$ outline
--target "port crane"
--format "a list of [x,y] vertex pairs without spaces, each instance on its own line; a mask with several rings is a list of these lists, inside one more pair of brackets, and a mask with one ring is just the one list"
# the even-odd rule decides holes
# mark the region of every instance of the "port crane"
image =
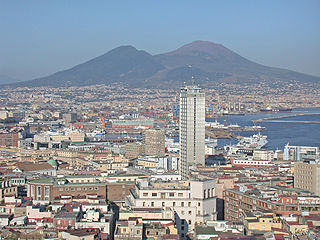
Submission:
[[100,117],[101,124],[101,128],[104,129],[106,128],[106,119],[108,115],[109,111],[108,113],[108,110],[106,110],[105,115]]

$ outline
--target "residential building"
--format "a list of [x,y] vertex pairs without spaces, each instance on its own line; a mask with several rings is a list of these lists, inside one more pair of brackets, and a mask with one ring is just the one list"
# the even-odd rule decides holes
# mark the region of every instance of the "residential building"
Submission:
[[15,132],[12,132],[8,133],[0,133],[0,146],[11,147],[18,147],[19,137],[19,133]]
[[245,235],[252,235],[257,232],[259,233],[264,232],[268,232],[272,231],[272,228],[282,229],[282,222],[279,216],[277,216],[271,211],[255,211],[251,212],[247,211],[243,211],[242,213],[243,221],[245,229]]
[[129,159],[133,158],[137,158],[142,155],[142,149],[143,147],[141,143],[136,143],[137,142],[133,143],[127,143],[125,146],[125,157]]
[[103,197],[101,198],[106,200],[106,183],[100,182],[73,182],[65,178],[43,178],[41,179],[37,179],[28,181],[26,185],[27,185],[27,196],[33,198],[34,201],[43,202],[48,202],[53,200],[62,196],[88,196],[92,194]]
[[18,187],[14,184],[11,183],[10,179],[6,178],[1,178],[0,181],[0,201],[3,201],[6,195],[7,196],[13,196],[17,197],[18,195]]
[[[269,191],[264,193],[260,190],[256,188],[234,190],[236,189],[224,189],[224,207],[225,213],[224,211],[225,220],[236,222],[241,220],[241,211],[265,211],[263,210],[271,211],[276,214],[280,214],[284,216],[287,216],[291,214],[295,214],[299,215],[308,213],[313,214],[320,214],[320,197],[315,196],[311,193],[298,191],[300,189],[292,189],[273,186],[269,187]],[[287,201],[282,201],[280,195],[296,195],[297,199],[297,202]]]
[[26,162],[19,162],[15,164],[15,169],[14,167],[13,172],[18,173],[22,173],[26,175],[39,175],[56,176],[56,167],[55,167],[48,163],[44,162],[40,163]]
[[294,165],[294,186],[297,188],[303,189],[312,192],[317,195],[320,196],[320,162],[312,161],[305,161],[303,162],[295,162]]
[[114,237],[115,240],[129,239],[138,240],[142,240],[143,234],[143,224],[141,220],[142,219],[138,219],[135,218],[131,219],[123,221],[120,220],[116,222],[115,232]]
[[165,133],[164,129],[145,129],[142,134],[143,154],[145,155],[152,156],[161,157],[165,155]]
[[265,149],[255,149],[253,152],[253,160],[258,160],[273,161],[274,159],[274,154],[273,150]]
[[76,122],[77,118],[77,114],[75,113],[64,113],[63,116],[63,118],[66,124],[71,123],[72,123]]

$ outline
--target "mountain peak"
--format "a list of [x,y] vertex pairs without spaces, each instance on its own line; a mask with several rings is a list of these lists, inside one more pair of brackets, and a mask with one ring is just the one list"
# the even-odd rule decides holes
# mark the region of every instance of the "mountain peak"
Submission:
[[204,47],[209,48],[226,48],[221,44],[215,43],[208,41],[201,40],[198,40],[194,41],[190,43],[183,45],[181,48],[187,47],[194,48]]
[[170,55],[178,54],[195,56],[196,55],[202,54],[220,56],[235,54],[221,44],[214,43],[209,41],[198,40],[185,45],[184,45],[176,50],[168,53]]

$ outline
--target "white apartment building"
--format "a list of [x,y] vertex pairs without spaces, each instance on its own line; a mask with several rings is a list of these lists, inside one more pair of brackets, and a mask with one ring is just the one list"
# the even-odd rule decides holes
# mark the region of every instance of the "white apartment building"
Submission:
[[195,225],[205,223],[209,220],[216,220],[216,195],[215,191],[216,187],[216,180],[206,180],[202,181],[198,180],[191,180],[189,181],[157,182],[153,182],[149,183],[145,181],[136,184],[135,189],[131,189],[130,194],[125,200],[127,205],[132,209],[157,209],[162,208],[166,213],[166,218],[174,218],[175,221],[180,232],[180,238],[183,239],[188,231],[194,229]]
[[188,178],[189,172],[189,166],[198,164],[205,165],[205,95],[198,86],[192,85],[181,88],[180,95],[180,115],[179,130],[180,152],[179,172],[184,179]]

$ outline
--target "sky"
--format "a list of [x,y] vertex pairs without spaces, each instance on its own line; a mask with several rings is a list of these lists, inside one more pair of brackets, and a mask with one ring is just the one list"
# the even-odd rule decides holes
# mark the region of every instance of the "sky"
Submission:
[[85,1],[79,0],[0,0],[0,74],[23,80],[27,80],[48,75],[71,67],[103,54],[112,49],[121,45],[131,45],[140,50],[144,50],[152,54],[157,54],[171,51],[183,45],[196,40],[204,40],[222,44],[226,47],[248,59],[268,66],[279,67],[313,75],[320,76],[320,0],[314,0],[258,0],[222,0],[218,1],[212,0],[113,0],[89,0]]

